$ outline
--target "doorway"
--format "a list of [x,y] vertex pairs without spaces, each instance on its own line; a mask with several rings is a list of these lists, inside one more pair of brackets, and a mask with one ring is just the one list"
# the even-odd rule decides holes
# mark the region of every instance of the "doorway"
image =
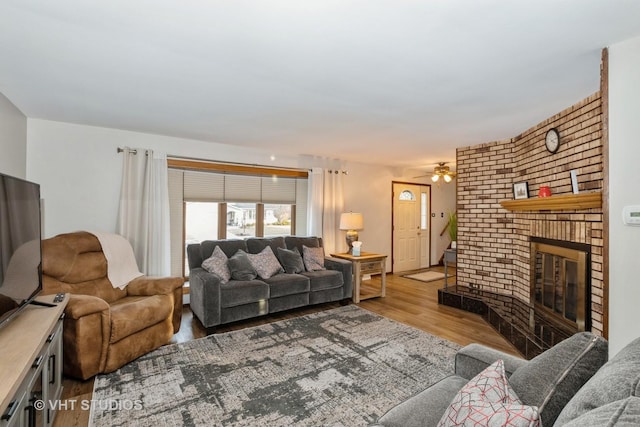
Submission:
[[392,221],[392,269],[394,273],[430,267],[431,217],[431,189],[429,185],[393,182]]

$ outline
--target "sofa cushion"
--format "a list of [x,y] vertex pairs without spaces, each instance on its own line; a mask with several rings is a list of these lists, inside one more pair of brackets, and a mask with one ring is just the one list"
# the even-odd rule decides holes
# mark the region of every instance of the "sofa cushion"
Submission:
[[565,424],[557,424],[565,427],[611,426],[626,427],[638,426],[640,423],[640,397],[632,396],[625,399],[615,401],[594,409]]
[[303,246],[312,247],[322,247],[321,239],[314,237],[306,237],[290,236],[286,236],[285,239],[286,248],[291,249],[298,248],[299,253],[303,254]]
[[270,246],[266,246],[260,253],[254,254],[247,254],[249,261],[259,277],[263,279],[267,279],[278,273],[284,272],[284,270],[279,262]]
[[517,369],[509,379],[510,384],[523,403],[539,408],[543,426],[551,426],[567,403],[576,393],[595,373],[606,362],[608,347],[606,340],[587,332],[582,332],[574,335],[557,344],[531,360],[525,365]]
[[379,419],[377,425],[389,427],[415,427],[434,426],[436,425],[458,391],[466,384],[468,380],[459,376],[451,375],[443,379],[417,394],[392,408]]
[[566,423],[594,409],[615,401],[621,400],[631,396],[640,396],[640,337],[626,346],[609,361],[577,392],[575,396],[565,407],[558,418],[558,422]]
[[250,238],[246,239],[247,250],[251,254],[256,254],[262,252],[266,247],[270,247],[275,255],[278,248],[286,248],[284,237],[280,236],[275,237],[267,238]]
[[229,258],[231,257],[239,250],[247,251],[246,241],[241,239],[225,239],[223,240],[210,240],[204,241],[200,244],[202,260],[203,260],[211,256],[215,247],[218,245],[227,256]]
[[310,279],[310,289],[312,292],[322,290],[335,288],[343,286],[344,280],[341,272],[333,270],[321,270],[317,271],[312,271],[300,273]]
[[307,271],[312,271],[325,270],[324,261],[324,249],[321,247],[317,247],[311,248],[303,245],[303,253],[302,251],[303,262]]
[[438,423],[438,427],[449,427],[465,425],[479,425],[521,427],[536,427],[540,426],[539,412],[537,407],[523,405],[509,385],[505,373],[503,360],[499,359],[481,372],[467,383],[456,395]]
[[153,296],[128,296],[120,299],[112,303],[110,308],[111,322],[111,328],[110,343],[114,343],[133,334],[163,321],[169,317],[173,308],[172,296],[168,295],[155,295]]
[[257,302],[267,301],[270,295],[269,286],[264,282],[260,280],[250,280],[246,281],[230,280],[229,282],[220,286],[220,291],[221,297],[220,306],[223,308],[229,308]]
[[231,275],[231,279],[238,281],[249,281],[254,279],[257,277],[257,273],[250,261],[247,255],[247,253],[242,250],[238,250],[228,261],[228,265]]
[[310,281],[308,277],[298,274],[291,274],[281,273],[264,280],[270,286],[270,297],[273,298],[289,295],[304,293],[308,293],[310,290]]
[[202,267],[209,272],[215,274],[220,277],[222,283],[225,283],[229,281],[231,277],[231,273],[228,266],[228,258],[219,246],[216,246],[211,256],[202,262]]
[[278,258],[286,273],[292,274],[297,273],[301,273],[305,271],[303,260],[301,255],[297,248],[293,248],[292,250],[280,248],[277,248],[277,254]]

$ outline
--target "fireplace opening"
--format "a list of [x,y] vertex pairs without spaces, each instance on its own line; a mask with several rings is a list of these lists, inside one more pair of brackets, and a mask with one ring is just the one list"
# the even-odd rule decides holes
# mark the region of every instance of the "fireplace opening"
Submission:
[[[539,316],[570,334],[591,329],[590,302],[590,245],[563,241],[535,238],[531,237],[531,301],[534,306],[535,314]],[[539,329],[532,317],[530,328]],[[536,331],[543,334],[545,331]]]

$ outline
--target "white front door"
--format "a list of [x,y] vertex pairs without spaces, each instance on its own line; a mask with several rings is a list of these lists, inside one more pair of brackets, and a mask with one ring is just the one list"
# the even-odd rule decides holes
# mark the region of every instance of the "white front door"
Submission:
[[429,228],[430,206],[430,187],[426,185],[393,183],[393,273],[429,267],[430,249],[430,232]]

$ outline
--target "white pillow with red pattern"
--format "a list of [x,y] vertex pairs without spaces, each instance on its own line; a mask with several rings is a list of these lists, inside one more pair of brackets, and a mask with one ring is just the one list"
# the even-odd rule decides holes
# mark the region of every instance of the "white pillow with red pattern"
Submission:
[[439,422],[438,427],[468,426],[479,427],[485,426],[498,427],[541,427],[538,407],[523,405],[508,383],[505,373],[503,360],[498,360],[467,383],[457,394]]

